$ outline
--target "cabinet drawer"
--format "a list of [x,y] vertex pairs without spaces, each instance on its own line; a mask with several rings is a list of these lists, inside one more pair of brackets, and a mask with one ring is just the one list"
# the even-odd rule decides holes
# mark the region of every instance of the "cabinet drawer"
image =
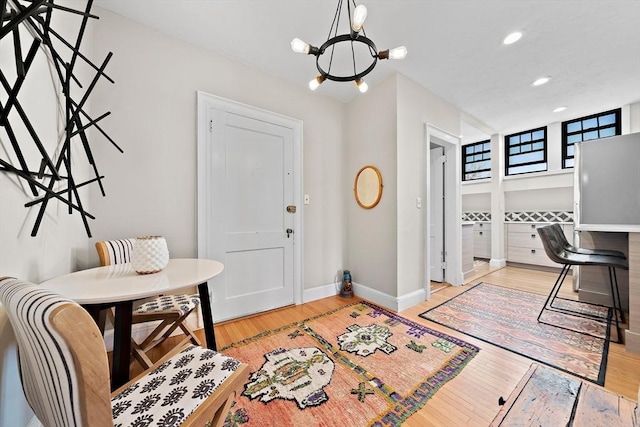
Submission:
[[537,233],[536,230],[537,228],[546,226],[551,224],[549,223],[508,223],[507,228],[508,232],[523,232],[523,233],[532,231]]
[[540,265],[552,267],[561,267],[561,265],[550,260],[543,249],[537,249],[514,247],[508,247],[508,261],[513,262]]
[[532,248],[543,249],[543,245],[539,236],[536,230],[531,231],[526,233],[521,233],[509,232],[508,237],[508,247],[515,247]]
[[474,230],[474,240],[478,240],[482,241],[486,240],[490,241],[491,239],[491,231],[489,230]]
[[475,222],[474,225],[473,229],[477,231],[480,230],[491,230],[491,223],[489,222]]

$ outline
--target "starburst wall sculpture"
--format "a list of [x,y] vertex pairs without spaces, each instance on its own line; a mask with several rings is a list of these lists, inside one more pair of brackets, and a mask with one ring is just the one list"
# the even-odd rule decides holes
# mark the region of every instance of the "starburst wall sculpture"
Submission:
[[[94,128],[121,152],[121,148],[106,134],[99,124],[110,112],[94,117],[86,112],[87,101],[100,79],[115,83],[104,71],[112,56],[111,51],[98,67],[80,51],[88,19],[99,19],[91,13],[92,0],[87,1],[84,10],[78,10],[57,4],[52,0],[0,0],[0,44],[3,54],[12,46],[15,60],[15,70],[5,65],[0,70],[0,143],[8,157],[2,158],[4,152],[0,151],[0,171],[16,176],[26,184],[25,188],[32,199],[24,207],[40,206],[31,235],[36,236],[50,201],[55,199],[67,205],[69,214],[77,213],[81,216],[87,235],[91,237],[88,219],[96,219],[83,206],[77,189],[90,184],[98,185],[103,196],[105,195],[102,179],[91,151],[88,129]],[[48,152],[43,141],[50,139],[50,135],[39,135],[35,124],[43,115],[30,115],[21,104],[21,88],[33,76],[29,73],[38,55],[44,55],[50,65],[55,89],[60,91],[60,115],[62,119],[62,133],[53,152]],[[71,14],[79,19],[79,29],[73,40],[68,40],[51,24],[59,14]],[[74,153],[82,153],[81,159],[74,155],[74,163],[87,161],[94,176],[79,182],[75,179],[71,156],[73,148]],[[93,78],[85,87],[79,79],[78,63],[83,63],[90,68]],[[3,64],[12,63],[4,58]]]

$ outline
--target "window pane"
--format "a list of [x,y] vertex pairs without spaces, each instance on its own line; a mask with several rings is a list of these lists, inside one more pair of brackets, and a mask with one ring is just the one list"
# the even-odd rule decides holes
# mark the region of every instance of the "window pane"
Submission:
[[474,156],[472,155],[468,156],[466,156],[466,163],[468,163],[473,162],[474,158]]
[[533,133],[533,139],[537,140],[542,139],[544,139],[544,130],[539,130]]
[[531,144],[526,144],[521,146],[521,152],[527,152],[531,151]]
[[588,129],[594,128],[598,126],[597,122],[597,118],[592,118],[583,121],[583,129],[587,130]]
[[520,140],[520,135],[515,135],[517,136],[511,136],[509,139],[509,145],[519,144]]
[[509,175],[516,174],[535,172],[541,171],[545,171],[547,168],[547,164],[545,163],[539,163],[541,164],[537,164],[521,166],[513,167],[509,168],[508,173]]
[[567,156],[569,157],[573,157],[574,155],[574,145],[571,145],[567,147]]
[[520,147],[513,147],[509,149],[509,153],[510,155],[514,154],[518,154],[520,151]]
[[490,142],[486,142],[488,143],[484,143],[483,147],[485,151],[490,151],[491,147]]
[[583,140],[586,141],[593,139],[597,139],[598,137],[598,131],[596,130],[592,131],[583,133]]
[[528,153],[516,155],[510,157],[510,165],[517,165],[519,164],[539,161],[544,161],[544,152],[531,152],[533,153]]
[[614,124],[616,116],[614,112],[605,116],[602,116],[598,118],[599,124],[600,127],[605,126],[607,125]]
[[582,140],[582,134],[574,134],[576,135],[571,135],[567,137],[567,141],[568,145],[570,143],[581,142]]
[[601,129],[600,132],[600,136],[601,138],[613,136],[616,134],[616,131],[614,127],[610,127],[610,128]]
[[578,122],[568,123],[567,128],[567,132],[570,133],[576,132],[582,130],[581,123],[579,120]]
[[490,153],[483,153],[483,159],[490,160],[491,158]]
[[474,155],[474,161],[481,161],[482,159],[482,154],[478,154]]
[[565,168],[566,168],[574,167],[574,159],[572,158],[570,159],[566,159],[565,164]]
[[521,134],[521,142],[527,142],[531,141],[531,133]]
[[535,150],[542,150],[544,147],[544,142],[540,141],[533,144],[532,145],[532,149]]
[[490,160],[487,160],[476,163],[476,164],[478,167],[478,169],[489,169],[491,168],[491,164]]

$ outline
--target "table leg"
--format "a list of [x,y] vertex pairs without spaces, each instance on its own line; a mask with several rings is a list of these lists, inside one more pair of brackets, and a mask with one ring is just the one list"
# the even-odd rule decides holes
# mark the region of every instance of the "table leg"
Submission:
[[131,347],[131,338],[133,301],[125,301],[117,304],[115,308],[114,343],[113,350],[113,361],[111,383],[113,391],[129,381],[129,374]]
[[208,284],[209,283],[205,282],[198,285],[198,287],[202,312],[206,342],[208,348],[213,350],[217,350],[217,347],[215,337],[213,320],[212,316],[210,299],[209,295]]

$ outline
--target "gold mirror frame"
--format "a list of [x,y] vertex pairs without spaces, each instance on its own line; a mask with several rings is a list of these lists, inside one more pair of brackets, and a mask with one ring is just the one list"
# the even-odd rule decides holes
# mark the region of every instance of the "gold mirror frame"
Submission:
[[354,196],[359,206],[365,209],[370,209],[376,206],[381,200],[383,188],[382,177],[380,171],[375,166],[367,165],[360,169],[356,175],[354,183]]

